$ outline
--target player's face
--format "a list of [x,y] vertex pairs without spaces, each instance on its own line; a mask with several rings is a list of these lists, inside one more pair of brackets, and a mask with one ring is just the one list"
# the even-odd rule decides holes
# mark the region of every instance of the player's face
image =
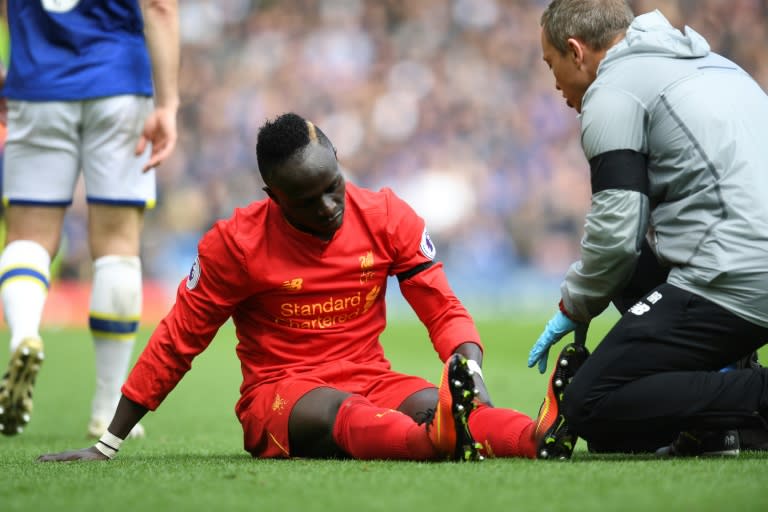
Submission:
[[541,42],[543,54],[543,59],[547,64],[554,76],[556,89],[562,92],[568,106],[580,113],[584,95],[591,82],[590,76],[583,58],[584,47],[580,46],[576,40],[569,40],[570,46],[569,51],[564,54],[560,53],[550,42],[542,28],[541,35]]
[[342,225],[345,205],[345,179],[340,171],[334,151],[318,143],[310,143],[307,147],[274,172],[272,182],[266,189],[271,198],[277,202],[289,223],[298,229],[324,239],[330,239]]

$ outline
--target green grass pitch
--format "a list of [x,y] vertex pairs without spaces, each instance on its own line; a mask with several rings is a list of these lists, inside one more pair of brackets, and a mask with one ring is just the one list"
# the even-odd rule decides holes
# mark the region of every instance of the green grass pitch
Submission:
[[[42,453],[89,446],[85,436],[94,377],[92,348],[86,330],[44,331],[47,357],[35,391],[35,413],[26,433],[12,438],[0,438],[0,511],[266,511],[503,511],[727,511],[768,511],[768,457],[760,453],[744,453],[737,459],[656,460],[645,456],[599,456],[589,454],[581,441],[571,461],[487,460],[477,464],[291,460],[254,460],[242,450],[241,431],[233,411],[240,380],[240,370],[235,355],[233,330],[228,324],[164,404],[144,419],[148,435],[144,440],[126,441],[118,458],[107,463],[36,464],[35,457]],[[521,319],[481,319],[478,323],[486,344],[485,378],[496,404],[535,415],[545,388],[545,378],[525,365],[527,352],[547,319],[536,317]],[[437,381],[440,367],[422,326],[410,318],[392,321],[382,341],[395,368]],[[594,323],[590,333],[590,348],[608,327],[609,320]],[[7,342],[0,349],[0,364],[7,362]],[[136,352],[149,336],[143,331]]]

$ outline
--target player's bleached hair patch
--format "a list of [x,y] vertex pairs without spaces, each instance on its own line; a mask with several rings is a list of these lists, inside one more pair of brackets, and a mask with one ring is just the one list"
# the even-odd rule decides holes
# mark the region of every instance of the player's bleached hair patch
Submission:
[[312,122],[307,120],[306,122],[308,129],[308,136],[310,141],[313,142],[318,142],[318,137],[317,132],[315,126]]

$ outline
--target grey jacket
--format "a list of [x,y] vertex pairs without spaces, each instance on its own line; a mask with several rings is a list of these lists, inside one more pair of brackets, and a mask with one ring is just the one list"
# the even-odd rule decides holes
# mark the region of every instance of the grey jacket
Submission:
[[581,260],[571,266],[561,287],[564,306],[575,319],[584,321],[600,314],[632,275],[642,239],[647,236],[660,262],[672,268],[667,282],[707,298],[748,321],[768,328],[768,97],[758,84],[736,64],[710,51],[706,40],[687,26],[683,33],[671,26],[659,11],[636,17],[623,40],[609,50],[583,100],[581,117],[582,145],[587,159],[614,150],[629,149],[648,155],[649,196],[635,191],[609,189],[594,193],[581,245]]

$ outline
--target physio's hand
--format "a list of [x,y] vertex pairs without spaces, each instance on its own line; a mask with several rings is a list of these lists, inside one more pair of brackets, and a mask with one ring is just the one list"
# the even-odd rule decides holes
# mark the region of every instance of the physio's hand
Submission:
[[578,324],[566,316],[562,311],[558,311],[547,323],[543,332],[533,346],[529,354],[528,361],[528,368],[532,367],[538,363],[538,371],[543,374],[546,370],[549,352],[550,347],[567,334],[575,330]]
[[91,447],[78,450],[47,454],[42,455],[37,458],[37,462],[59,462],[82,461],[105,461],[110,459],[94,447],[92,445]]

